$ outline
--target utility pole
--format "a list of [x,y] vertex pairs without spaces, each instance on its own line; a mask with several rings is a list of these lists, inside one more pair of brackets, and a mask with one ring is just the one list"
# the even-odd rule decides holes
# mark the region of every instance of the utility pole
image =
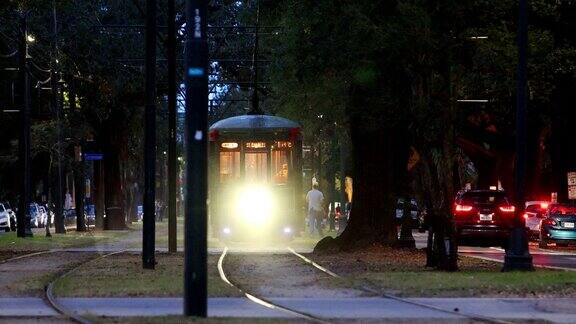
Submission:
[[167,48],[168,70],[168,108],[169,114],[168,118],[169,128],[168,159],[168,238],[168,248],[169,252],[173,253],[177,251],[177,220],[176,205],[177,185],[176,181],[178,171],[177,158],[176,135],[177,113],[177,103],[176,56],[176,25],[175,0],[168,0],[168,27]]
[[55,208],[55,217],[54,222],[55,228],[55,232],[59,234],[65,234],[66,232],[64,222],[62,193],[62,136],[60,116],[61,112],[61,101],[58,100],[59,92],[58,74],[56,70],[58,65],[57,60],[57,21],[55,5],[53,1],[53,26],[54,30],[52,50],[53,51],[51,75],[51,105],[56,117],[57,136],[56,155],[57,162],[56,189],[54,190]]
[[142,260],[144,269],[155,269],[155,198],[156,134],[156,77],[155,73],[156,65],[156,53],[157,7],[156,0],[146,0],[146,23],[145,40],[146,53],[145,76],[146,106],[145,109],[145,124],[144,163],[145,171],[143,209],[143,247]]
[[207,317],[207,200],[208,196],[207,169],[208,93],[208,68],[207,19],[207,0],[186,0],[186,65],[185,69],[186,77],[186,122],[185,133],[187,146],[186,153],[186,190],[185,225],[184,304],[184,314],[188,316]]
[[30,227],[30,219],[28,216],[28,211],[31,199],[31,188],[30,129],[30,115],[31,111],[30,102],[30,83],[28,71],[28,65],[27,24],[27,17],[28,13],[23,12],[20,19],[19,66],[20,91],[21,95],[20,105],[21,117],[21,122],[19,144],[20,186],[20,195],[17,219],[17,237],[33,237]]
[[528,23],[527,19],[528,9],[528,0],[520,0],[519,11],[518,40],[517,92],[516,111],[516,156],[515,179],[516,206],[514,226],[511,233],[510,245],[506,251],[503,269],[503,271],[526,270],[534,270],[533,266],[532,257],[529,252],[526,230],[522,220],[522,215],[525,203],[525,183],[527,152],[526,131],[527,81],[527,65]]
[[[76,167],[74,171],[75,191],[76,226],[76,232],[86,232],[86,220],[84,216],[85,194],[86,196],[85,183],[85,163],[82,154],[82,146],[78,145],[75,153],[75,161]],[[76,112],[76,95],[74,79],[72,78],[69,84],[69,101],[70,111],[75,114]]]
[[258,63],[259,59],[259,11],[260,13],[259,1],[257,0],[256,5],[257,6],[256,11],[256,22],[255,37],[253,57],[253,82],[252,105],[251,110],[247,113],[250,115],[262,115],[263,113],[260,107],[259,103],[258,71],[259,67]]

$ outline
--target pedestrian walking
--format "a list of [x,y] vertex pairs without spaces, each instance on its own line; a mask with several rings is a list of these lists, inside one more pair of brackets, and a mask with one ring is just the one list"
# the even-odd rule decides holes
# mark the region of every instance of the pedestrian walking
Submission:
[[313,234],[315,229],[321,237],[323,235],[322,228],[322,221],[324,214],[323,204],[324,200],[324,196],[322,192],[318,188],[318,184],[314,183],[311,191],[309,191],[306,196],[306,200],[308,204],[308,214],[309,226],[310,234]]

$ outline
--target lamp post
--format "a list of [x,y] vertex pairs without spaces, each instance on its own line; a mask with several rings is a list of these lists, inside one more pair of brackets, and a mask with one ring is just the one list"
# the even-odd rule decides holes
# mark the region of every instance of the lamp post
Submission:
[[20,185],[20,197],[17,218],[17,237],[29,237],[33,236],[30,227],[30,219],[28,216],[28,211],[31,199],[31,187],[30,128],[30,83],[28,71],[28,48],[27,13],[22,13],[20,20],[19,65],[19,74],[21,94],[20,107],[21,122],[19,144]]
[[177,107],[176,88],[177,84],[176,79],[176,29],[175,0],[168,0],[168,28],[167,47],[168,69],[168,109],[169,113],[168,120],[169,127],[168,160],[168,239],[168,248],[169,252],[177,252],[177,223],[176,202],[177,186],[176,179],[178,170],[176,142]]
[[156,206],[155,202],[156,150],[156,106],[155,102],[156,98],[156,76],[155,72],[156,66],[156,53],[157,5],[156,0],[146,0],[146,33],[145,31],[146,43],[145,86],[146,90],[145,125],[144,161],[145,175],[144,184],[143,215],[143,243],[142,260],[144,269],[155,269],[155,212]]
[[517,92],[516,111],[516,151],[515,182],[516,206],[514,226],[511,232],[510,243],[506,251],[504,265],[502,271],[527,270],[533,270],[532,257],[529,252],[526,230],[522,220],[522,215],[525,203],[525,182],[527,153],[526,132],[527,81],[527,49],[528,35],[527,30],[528,24],[527,19],[528,7],[527,0],[520,0],[519,7],[518,42]]
[[185,133],[187,146],[186,153],[186,190],[185,215],[184,295],[184,314],[188,316],[207,317],[207,206],[208,190],[207,177],[208,165],[207,161],[208,119],[208,66],[207,23],[206,19],[207,5],[207,0],[186,0],[186,63],[185,67],[186,83],[186,120]]

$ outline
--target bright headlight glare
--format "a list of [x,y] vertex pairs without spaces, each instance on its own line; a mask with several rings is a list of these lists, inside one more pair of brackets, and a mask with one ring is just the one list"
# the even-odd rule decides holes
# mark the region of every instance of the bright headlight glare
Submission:
[[243,189],[239,192],[237,200],[237,211],[242,218],[248,223],[261,224],[266,222],[274,211],[274,198],[272,193],[268,188],[257,186],[251,186]]

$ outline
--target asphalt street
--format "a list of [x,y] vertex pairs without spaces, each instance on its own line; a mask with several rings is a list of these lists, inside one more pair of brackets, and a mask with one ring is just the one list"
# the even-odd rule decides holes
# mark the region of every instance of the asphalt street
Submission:
[[[529,244],[530,252],[533,258],[533,262],[535,266],[540,267],[554,268],[568,270],[576,270],[576,247],[560,248],[551,247],[547,249],[542,249],[538,247],[537,243],[532,242]],[[504,262],[505,250],[498,247],[481,247],[459,246],[459,254],[493,261]],[[427,235],[426,233],[415,233],[416,244],[418,248],[425,248]]]
[[[537,243],[531,242],[529,246],[534,265],[540,267],[554,268],[568,270],[576,270],[576,247],[558,248],[551,246],[545,250],[538,247]],[[500,262],[504,261],[505,251],[498,247],[481,247],[459,246],[459,253],[462,255]],[[111,252],[121,250],[131,251],[136,253],[142,250],[136,247],[132,248],[126,248],[121,241],[112,243],[106,243],[95,246],[68,249],[69,251],[88,252],[92,251],[103,252]],[[231,252],[278,253],[285,253],[286,249],[285,244],[278,244],[278,246],[268,246],[264,247],[260,246],[241,244],[231,246]],[[419,233],[415,231],[414,234],[417,248],[425,248],[427,240],[427,233]],[[312,247],[306,246],[298,246],[293,248],[300,253],[311,253]],[[222,253],[223,248],[219,247],[209,247],[209,253],[214,254],[218,254]],[[157,251],[162,252],[168,251],[163,247],[157,247]],[[140,234],[136,233],[137,239],[140,240]],[[4,235],[4,232],[0,232],[0,235]]]

